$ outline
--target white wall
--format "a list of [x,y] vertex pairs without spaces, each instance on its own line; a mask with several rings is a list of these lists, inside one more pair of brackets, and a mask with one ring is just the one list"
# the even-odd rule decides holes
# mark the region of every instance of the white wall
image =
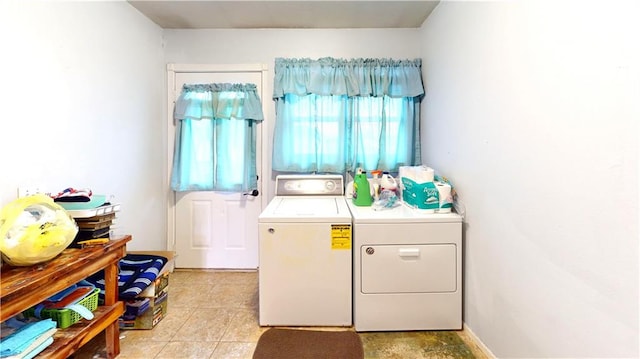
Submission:
[[95,193],[113,195],[122,208],[118,216],[118,232],[133,234],[129,249],[164,249],[166,245],[166,209],[163,184],[164,152],[162,146],[164,83],[164,65],[162,47],[162,30],[125,2],[82,2],[0,1],[0,43],[3,49],[1,58],[3,95],[0,99],[2,114],[0,125],[0,152],[2,156],[0,175],[0,207],[16,198],[18,186],[36,185],[48,191],[57,192],[67,187],[90,187]]
[[[267,65],[268,71],[265,86],[268,97],[261,99],[266,106],[265,121],[267,128],[266,139],[268,143],[266,171],[263,175],[267,178],[272,176],[270,166],[271,144],[275,114],[275,107],[271,96],[273,92],[274,61],[276,57],[291,58],[310,58],[315,59],[323,57],[349,58],[378,58],[415,59],[421,56],[419,47],[420,29],[269,29],[247,30],[172,30],[166,29],[165,34],[165,60],[169,63],[228,64],[252,64],[259,63]],[[262,193],[267,195],[269,199],[273,196],[274,182],[263,183]]]
[[451,178],[465,203],[464,323],[500,358],[567,357],[638,357],[638,151],[640,108],[639,6],[634,2],[610,2],[522,1],[518,2],[442,2],[423,25],[421,41],[425,84],[423,151],[425,162]]

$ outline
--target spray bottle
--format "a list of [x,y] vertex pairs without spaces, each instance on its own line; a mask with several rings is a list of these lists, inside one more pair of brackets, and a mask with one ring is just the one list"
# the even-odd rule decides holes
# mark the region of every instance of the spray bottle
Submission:
[[372,179],[371,183],[373,188],[373,194],[374,200],[378,200],[381,191],[380,176],[383,172],[380,170],[374,170],[370,173],[372,173]]

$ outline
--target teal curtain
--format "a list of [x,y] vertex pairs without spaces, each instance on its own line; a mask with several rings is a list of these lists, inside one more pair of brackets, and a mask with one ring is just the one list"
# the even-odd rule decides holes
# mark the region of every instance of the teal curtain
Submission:
[[256,159],[256,131],[258,123],[263,121],[262,107],[255,84],[222,84],[206,84],[184,85],[174,108],[174,118],[176,129],[175,144],[171,182],[171,188],[175,191],[210,191],[243,192],[257,188]]
[[396,172],[399,166],[420,164],[420,103],[424,94],[421,73],[421,60],[363,59],[346,60],[342,59],[324,58],[318,60],[277,58],[275,64],[274,92],[273,97],[276,104],[276,119],[272,160],[273,170],[288,172],[316,172],[340,173],[361,167],[366,170],[378,169]]

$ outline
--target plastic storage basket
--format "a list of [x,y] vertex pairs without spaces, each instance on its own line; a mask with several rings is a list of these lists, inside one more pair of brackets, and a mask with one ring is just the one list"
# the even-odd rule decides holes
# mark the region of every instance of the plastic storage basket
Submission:
[[[57,322],[57,328],[66,328],[78,322],[82,317],[76,312],[70,309],[43,309],[39,315],[43,319],[50,318]],[[93,312],[97,309],[100,290],[99,288],[95,288],[92,293],[76,303],[85,307]],[[22,313],[28,317],[35,317],[35,306]]]

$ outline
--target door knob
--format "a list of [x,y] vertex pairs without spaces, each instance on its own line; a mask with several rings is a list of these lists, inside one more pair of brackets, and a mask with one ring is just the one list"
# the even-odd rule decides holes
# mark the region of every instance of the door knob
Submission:
[[258,196],[259,195],[259,191],[256,189],[255,189],[250,192],[246,192],[242,194],[245,196],[250,195],[254,197]]

